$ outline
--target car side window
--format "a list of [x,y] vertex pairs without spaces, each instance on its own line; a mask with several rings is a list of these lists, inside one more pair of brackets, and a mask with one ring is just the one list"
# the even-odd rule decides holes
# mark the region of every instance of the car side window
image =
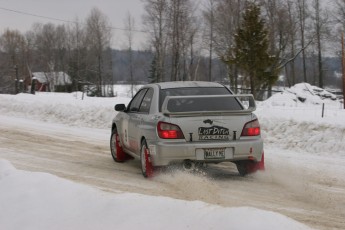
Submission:
[[151,107],[151,103],[153,95],[153,89],[149,89],[146,93],[144,97],[140,106],[139,112],[142,113],[149,113],[150,107]]
[[139,110],[140,105],[147,90],[148,89],[143,89],[139,91],[134,97],[131,101],[128,107],[127,112],[138,112]]

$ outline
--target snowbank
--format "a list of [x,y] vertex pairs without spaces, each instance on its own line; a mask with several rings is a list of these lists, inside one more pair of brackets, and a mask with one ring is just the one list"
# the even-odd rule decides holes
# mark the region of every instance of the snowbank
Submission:
[[41,173],[35,173],[17,170],[7,161],[0,160],[0,229],[12,230],[27,229],[25,230],[56,229],[132,229],[230,229],[236,230],[249,229],[283,229],[294,230],[311,229],[306,226],[280,214],[248,207],[226,208],[197,201],[192,202],[162,197],[156,197],[126,193],[114,195],[68,181],[49,174]]
[[50,122],[54,122],[76,126],[98,128],[109,128],[115,113],[114,109],[114,105],[118,103],[128,104],[130,98],[126,97],[100,98],[83,96],[81,92],[67,93],[52,93],[38,92],[34,95],[30,94],[6,95],[0,95],[0,113],[3,114]]
[[336,95],[329,92],[321,88],[311,85],[307,83],[299,83],[290,88],[286,89],[282,93],[276,94],[271,97],[264,102],[263,105],[268,106],[283,106],[294,107],[301,104],[306,105],[319,105],[325,103],[329,105],[335,106],[339,105],[340,101],[338,100]]
[[301,150],[320,155],[324,154],[345,157],[345,113],[342,102],[335,97],[337,96],[322,89],[306,83],[300,83],[278,94],[274,95],[266,101],[259,103],[257,113],[262,127],[265,144],[272,144],[286,149]]

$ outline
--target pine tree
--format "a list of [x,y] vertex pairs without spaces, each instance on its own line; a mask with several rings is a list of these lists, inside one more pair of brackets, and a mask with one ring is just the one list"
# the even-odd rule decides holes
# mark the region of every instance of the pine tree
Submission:
[[264,85],[268,86],[274,84],[276,77],[272,75],[270,68],[274,60],[268,53],[268,40],[267,36],[268,32],[265,28],[265,22],[260,17],[261,12],[259,7],[253,3],[249,3],[246,7],[241,25],[238,29],[235,38],[234,57],[232,61],[242,72],[246,78],[251,90],[251,92],[254,96],[258,96],[257,91],[259,89]]

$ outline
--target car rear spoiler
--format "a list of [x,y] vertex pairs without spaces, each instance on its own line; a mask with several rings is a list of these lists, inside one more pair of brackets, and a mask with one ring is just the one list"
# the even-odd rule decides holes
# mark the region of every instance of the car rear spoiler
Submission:
[[[252,94],[242,94],[240,95],[207,95],[185,96],[167,96],[164,101],[162,105],[162,113],[167,116],[193,116],[214,115],[225,115],[246,114],[250,114],[256,110],[256,104],[254,98]],[[208,99],[212,99],[212,98],[221,100],[226,101],[225,99],[230,98],[234,98],[238,102],[242,109],[238,109],[234,110],[230,109],[221,110],[207,111],[169,111],[170,105],[173,101],[180,101],[184,99],[186,100],[199,99],[204,99],[202,98]]]

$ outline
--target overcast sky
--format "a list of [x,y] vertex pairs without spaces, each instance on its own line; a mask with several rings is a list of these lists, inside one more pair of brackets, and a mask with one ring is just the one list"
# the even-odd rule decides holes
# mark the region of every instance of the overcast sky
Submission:
[[[108,18],[113,28],[124,28],[124,22],[128,12],[135,18],[136,29],[141,30],[142,28],[142,16],[144,12],[144,4],[142,0],[0,0],[0,34],[7,28],[16,29],[24,33],[32,28],[32,26],[35,22],[44,23],[62,24],[65,22],[62,22],[50,19],[32,16],[12,11],[17,11],[35,15],[54,18],[69,21],[74,21],[78,17],[80,21],[84,21],[93,7],[99,8]],[[123,30],[119,30],[113,29],[113,35],[112,48],[126,49],[127,45]],[[136,32],[133,37],[134,41],[133,49],[142,49],[145,47],[146,35],[145,33]],[[334,0],[322,0],[323,6],[331,7]]]
[[[57,21],[50,19],[42,18],[9,11],[10,10],[18,11],[36,15],[60,19],[74,22],[77,17],[81,20],[84,20],[89,15],[92,8],[95,7],[99,8],[108,18],[112,26],[116,28],[124,28],[124,21],[128,13],[129,12],[135,19],[135,24],[137,29],[141,29],[142,21],[142,16],[144,12],[142,0],[0,0],[0,34],[7,28],[16,29],[24,33],[32,28],[32,25],[36,22],[43,23],[64,24],[64,22]],[[123,35],[123,31],[114,29],[113,32],[113,48],[126,48],[126,41]],[[135,49],[142,49],[145,38],[145,33],[135,33],[134,37],[135,41]]]

